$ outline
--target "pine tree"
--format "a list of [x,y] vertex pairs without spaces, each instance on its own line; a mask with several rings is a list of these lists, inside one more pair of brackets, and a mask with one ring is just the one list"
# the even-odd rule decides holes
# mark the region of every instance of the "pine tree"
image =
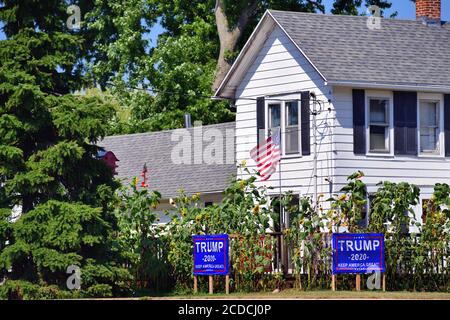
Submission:
[[[66,1],[3,1],[0,16],[8,39],[0,42],[0,240],[0,279],[3,275],[9,281],[1,287],[0,295],[13,296],[14,286],[7,283],[15,280],[26,281],[28,289],[32,285],[47,289],[50,285],[57,290],[66,290],[67,268],[72,265],[81,267],[81,295],[106,296],[119,293],[129,274],[120,265],[120,254],[114,236],[117,226],[111,207],[117,185],[113,178],[112,170],[96,157],[98,150],[96,144],[105,134],[108,122],[113,115],[113,108],[99,98],[73,94],[89,84],[82,62],[86,54],[86,43],[82,33],[78,34],[66,27]],[[22,214],[18,221],[13,223],[9,221],[12,208],[21,208]]]

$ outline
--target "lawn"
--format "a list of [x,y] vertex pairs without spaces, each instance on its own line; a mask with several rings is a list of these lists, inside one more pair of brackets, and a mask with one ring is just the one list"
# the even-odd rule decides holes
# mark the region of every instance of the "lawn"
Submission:
[[248,293],[232,293],[228,295],[221,293],[210,295],[204,293],[200,293],[196,295],[162,296],[154,297],[150,296],[142,297],[142,299],[225,299],[303,299],[307,300],[326,299],[337,300],[348,299],[380,299],[384,300],[399,299],[407,299],[430,300],[438,299],[443,300],[450,300],[450,293],[434,292],[414,292],[402,291],[392,292],[370,291],[362,291],[358,292],[354,291],[338,291],[334,292],[330,291],[301,291],[293,289],[288,289],[275,293],[270,292]]

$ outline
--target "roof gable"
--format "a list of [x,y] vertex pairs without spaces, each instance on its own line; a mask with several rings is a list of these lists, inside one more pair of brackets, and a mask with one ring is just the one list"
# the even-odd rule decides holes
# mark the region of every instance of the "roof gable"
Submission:
[[432,27],[425,25],[420,21],[414,20],[381,19],[381,29],[370,29],[367,25],[367,17],[290,12],[270,10],[263,17],[228,74],[217,91],[216,96],[232,98],[236,88],[249,66],[248,60],[252,62],[268,36],[265,32],[270,34],[264,26],[270,24],[279,26],[318,72],[329,84],[362,83],[368,86],[417,87],[435,88],[445,92],[450,91],[450,23],[443,22],[441,26]]
[[259,52],[263,47],[270,35],[277,26],[281,29],[313,67],[322,77],[325,81],[326,80],[324,76],[305,54],[302,50],[273,16],[271,10],[267,10],[264,15],[247,41],[234,63],[217,90],[214,97],[229,98],[234,98],[235,93],[244,76],[255,60]]

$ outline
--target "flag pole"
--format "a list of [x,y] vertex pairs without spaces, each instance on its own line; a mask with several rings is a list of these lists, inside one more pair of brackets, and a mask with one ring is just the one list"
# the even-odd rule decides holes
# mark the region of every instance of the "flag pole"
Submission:
[[282,218],[283,224],[282,230],[283,228],[284,230],[284,223],[285,219],[283,211],[282,200],[282,186],[281,175],[282,173],[281,168],[282,152],[282,148],[281,129],[281,125],[280,127],[280,160],[278,164],[279,168],[279,190],[280,208],[280,215],[283,215],[283,220]]
[[281,167],[281,163],[283,152],[282,144],[283,144],[281,136],[282,132],[281,131],[281,125],[280,123],[279,135],[280,155],[280,159],[278,164],[279,170],[278,168],[279,174],[279,197],[280,217],[281,223],[280,228],[281,234],[280,238],[281,242],[281,259],[284,276],[287,274],[288,267],[287,265],[288,261],[287,252],[287,248],[286,243],[284,238],[284,234],[286,218],[283,208],[282,199],[282,183],[281,179],[282,172]]
[[282,150],[281,128],[281,123],[280,125],[279,134],[280,155],[280,159],[278,163],[279,170],[278,168],[279,174],[279,203],[280,209],[281,227],[281,231],[285,230],[284,229],[284,225],[285,219],[283,211],[282,200],[282,188],[281,175],[282,171],[281,170]]

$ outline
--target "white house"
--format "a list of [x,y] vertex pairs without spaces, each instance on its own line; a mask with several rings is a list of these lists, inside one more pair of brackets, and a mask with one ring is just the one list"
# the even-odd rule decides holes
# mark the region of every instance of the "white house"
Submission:
[[[437,9],[423,13],[424,0],[417,0],[417,20],[382,19],[375,22],[369,17],[329,15],[268,10],[264,15],[215,94],[217,98],[230,99],[236,106],[236,161],[246,160],[249,167],[255,169],[255,163],[250,157],[250,151],[259,141],[263,141],[274,127],[281,128],[283,154],[279,170],[266,182],[258,182],[274,187],[273,193],[278,194],[280,184],[283,192],[291,190],[300,195],[314,195],[314,141],[317,141],[317,191],[326,195],[337,193],[346,183],[346,177],[359,169],[365,173],[363,180],[367,185],[369,193],[375,191],[379,181],[404,182],[414,183],[421,188],[421,201],[429,199],[437,182],[450,184],[450,22],[440,22],[440,13]],[[415,208],[418,220],[421,215],[421,204]],[[312,110],[319,111],[314,125]]]

